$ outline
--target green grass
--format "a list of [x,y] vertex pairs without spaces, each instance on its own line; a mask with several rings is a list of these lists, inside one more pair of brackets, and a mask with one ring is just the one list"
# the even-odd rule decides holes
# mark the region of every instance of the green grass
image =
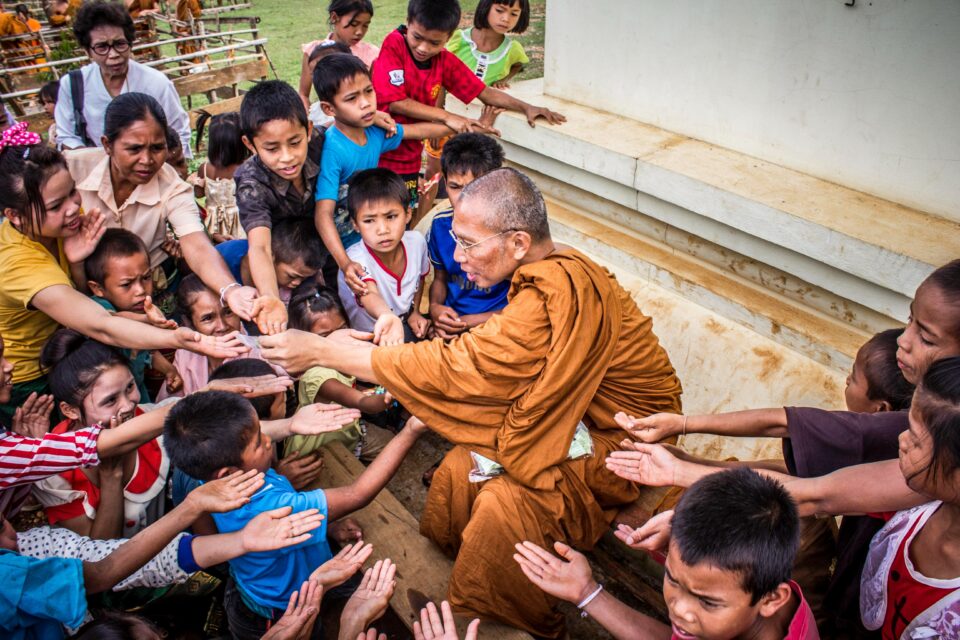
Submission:
[[[267,51],[280,78],[296,86],[299,78],[301,59],[300,44],[324,37],[328,32],[325,0],[252,0],[252,12],[261,18],[260,27],[262,36],[268,37]],[[521,75],[521,79],[540,77],[543,69],[544,12],[546,0],[531,0],[532,14],[529,31],[518,39],[524,46],[532,62]],[[374,0],[375,15],[366,39],[370,42],[379,45],[387,34],[405,21],[407,0]],[[462,26],[467,26],[472,22],[474,2],[465,2]]]

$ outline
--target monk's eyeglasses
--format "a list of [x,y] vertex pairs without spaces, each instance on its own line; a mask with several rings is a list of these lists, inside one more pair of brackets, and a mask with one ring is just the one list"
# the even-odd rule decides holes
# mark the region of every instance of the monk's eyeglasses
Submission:
[[103,56],[108,55],[109,51],[112,49],[120,55],[130,49],[130,43],[123,39],[113,41],[101,42],[91,46],[91,50],[98,55]]
[[492,235],[470,244],[464,243],[451,228],[449,232],[451,237],[459,248],[466,254],[473,248],[489,240],[514,231],[518,229],[508,229]]

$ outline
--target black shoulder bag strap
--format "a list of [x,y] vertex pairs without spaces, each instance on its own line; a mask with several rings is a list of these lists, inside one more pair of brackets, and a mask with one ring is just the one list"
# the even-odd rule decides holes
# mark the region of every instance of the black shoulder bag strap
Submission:
[[68,76],[70,80],[71,88],[71,94],[75,124],[74,133],[82,139],[84,145],[88,147],[93,147],[97,145],[89,138],[87,130],[87,123],[83,113],[84,101],[84,85],[81,69],[76,69],[69,72]]

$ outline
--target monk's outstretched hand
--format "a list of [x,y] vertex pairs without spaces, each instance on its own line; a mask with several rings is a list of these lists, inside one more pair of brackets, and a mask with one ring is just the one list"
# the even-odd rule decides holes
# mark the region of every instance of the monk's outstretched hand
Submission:
[[289,372],[300,373],[318,364],[315,352],[322,345],[325,338],[312,333],[291,329],[272,335],[259,337],[259,343],[263,358]]

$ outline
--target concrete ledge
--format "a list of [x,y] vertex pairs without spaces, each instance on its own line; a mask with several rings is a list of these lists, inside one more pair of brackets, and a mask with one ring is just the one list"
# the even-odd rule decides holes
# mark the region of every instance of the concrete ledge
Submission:
[[[568,118],[567,124],[557,127],[541,124],[532,130],[519,114],[506,113],[498,121],[510,160],[726,247],[732,237],[737,251],[895,320],[905,321],[908,302],[918,284],[934,267],[960,256],[960,224],[728,150],[595,109],[543,95],[541,80],[518,83],[510,92],[525,100],[563,112]],[[465,107],[450,98],[448,109],[476,115],[477,105]]]

